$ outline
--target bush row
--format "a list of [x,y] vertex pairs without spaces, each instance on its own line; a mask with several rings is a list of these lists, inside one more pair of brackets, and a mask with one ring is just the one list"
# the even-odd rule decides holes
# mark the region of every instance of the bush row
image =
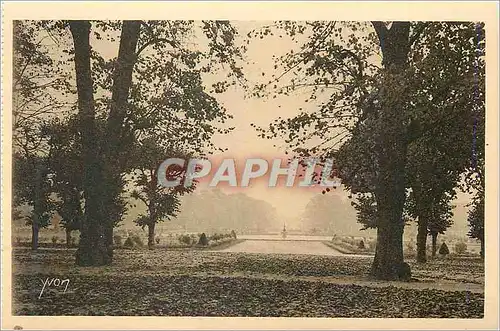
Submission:
[[[172,244],[168,246],[172,247],[179,247],[206,246],[210,246],[224,242],[230,241],[237,238],[236,234],[233,230],[231,233],[223,234],[215,233],[208,237],[205,233],[195,234],[182,234],[177,236],[178,245]],[[126,237],[124,242],[124,236],[117,234],[114,237],[114,244],[116,247],[131,248],[140,248],[145,246],[143,237],[138,234],[133,234]],[[161,242],[161,237],[156,237],[155,242],[158,246]]]

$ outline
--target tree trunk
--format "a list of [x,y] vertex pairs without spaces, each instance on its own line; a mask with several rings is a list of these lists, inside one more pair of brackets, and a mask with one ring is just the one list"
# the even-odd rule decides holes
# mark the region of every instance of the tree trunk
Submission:
[[79,112],[81,123],[80,127],[82,143],[83,165],[83,187],[85,202],[85,212],[82,220],[81,237],[78,249],[76,253],[76,264],[82,266],[94,266],[107,265],[111,263],[111,258],[105,235],[105,217],[103,199],[101,189],[104,185],[102,173],[102,163],[99,157],[99,145],[95,119],[95,108],[93,94],[93,84],[91,75],[90,52],[90,45],[89,38],[91,25],[89,21],[70,21],[70,28],[73,38],[75,54],[75,65]]
[[408,60],[409,42],[409,22],[394,22],[389,30],[382,22],[372,22],[378,36],[383,56],[384,74],[382,85],[380,91],[379,105],[372,117],[376,123],[375,150],[378,167],[378,171],[375,192],[377,203],[377,246],[371,272],[372,276],[379,279],[402,279],[407,280],[412,276],[409,266],[404,263],[402,239],[404,227],[402,216],[405,197],[405,181],[406,153],[407,145],[405,131],[405,124],[404,104],[406,100],[405,95],[407,91],[404,80]]
[[[102,198],[108,204],[105,206],[113,206],[120,203],[120,196],[123,186],[123,180],[122,175],[128,161],[127,152],[131,149],[127,144],[131,144],[131,133],[127,132],[123,123],[128,109],[128,99],[130,87],[132,83],[132,74],[134,65],[136,61],[136,49],[139,37],[141,21],[124,21],[121,33],[119,50],[116,64],[113,74],[113,81],[110,114],[107,121],[103,158],[104,165],[103,170],[105,181]],[[116,213],[108,213],[105,224],[105,233],[106,239],[109,249],[110,258],[112,258],[113,236],[113,229],[121,216]],[[116,208],[109,208],[115,211]]]
[[32,250],[37,250],[39,245],[39,227],[37,222],[35,221],[36,222],[32,222]]
[[149,249],[153,249],[155,245],[155,223],[151,223],[153,224],[148,224],[148,247]]
[[32,250],[37,250],[39,245],[39,231],[40,227],[45,227],[47,224],[42,217],[47,211],[46,197],[43,191],[43,181],[42,166],[39,162],[33,161],[36,170],[35,179],[35,185],[34,190],[35,196],[33,205],[32,228]]
[[480,255],[483,259],[485,256],[485,247],[484,238],[483,238],[481,239],[480,240],[481,248],[480,253]]
[[424,216],[419,215],[418,220],[417,244],[417,262],[421,263],[425,263],[427,261],[426,254],[426,243],[428,232],[428,221],[426,217]]
[[66,234],[66,242],[67,248],[71,248],[71,229],[68,227],[67,226],[65,230]]
[[432,244],[432,257],[435,257],[437,252],[437,240],[438,234],[437,232],[433,232],[432,234],[431,232]]

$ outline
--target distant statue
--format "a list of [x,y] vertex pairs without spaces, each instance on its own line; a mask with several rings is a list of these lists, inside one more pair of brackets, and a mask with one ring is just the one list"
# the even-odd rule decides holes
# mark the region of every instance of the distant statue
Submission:
[[287,236],[287,232],[285,224],[284,225],[282,232],[282,238],[286,238]]

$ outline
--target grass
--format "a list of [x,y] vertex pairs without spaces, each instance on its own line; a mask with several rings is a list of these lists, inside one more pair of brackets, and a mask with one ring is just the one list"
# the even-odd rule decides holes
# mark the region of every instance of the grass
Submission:
[[[445,260],[433,260],[426,264],[417,264],[410,261],[414,277],[422,281],[419,288],[406,288],[393,283],[383,283],[373,287],[365,280],[371,264],[371,258],[322,256],[231,253],[200,250],[115,250],[113,265],[102,268],[84,268],[74,266],[74,249],[57,250],[51,249],[42,249],[38,252],[32,252],[28,249],[18,248],[13,251],[14,313],[21,315],[57,315],[220,316],[290,316],[313,317],[442,317],[479,318],[483,316],[484,294],[467,291],[445,291],[439,289],[439,284],[445,279],[453,283],[475,280],[479,287],[484,283],[484,265],[480,259],[451,257]],[[67,278],[71,280],[67,293],[62,293],[58,288],[51,288],[38,300],[41,288],[40,280],[48,277]],[[363,281],[361,286],[350,280]],[[425,284],[435,284],[432,288]],[[349,280],[343,283],[336,280]]]

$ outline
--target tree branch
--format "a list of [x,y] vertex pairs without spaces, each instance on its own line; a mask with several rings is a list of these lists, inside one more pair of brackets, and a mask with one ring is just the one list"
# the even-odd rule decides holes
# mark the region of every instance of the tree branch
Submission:
[[411,37],[409,43],[410,47],[414,44],[423,32],[429,25],[429,23],[427,22],[422,22],[418,24],[418,25],[415,29],[415,31]]
[[384,22],[380,21],[372,21],[371,23],[375,30],[379,39],[382,50],[384,47],[385,41],[388,31],[387,27]]

